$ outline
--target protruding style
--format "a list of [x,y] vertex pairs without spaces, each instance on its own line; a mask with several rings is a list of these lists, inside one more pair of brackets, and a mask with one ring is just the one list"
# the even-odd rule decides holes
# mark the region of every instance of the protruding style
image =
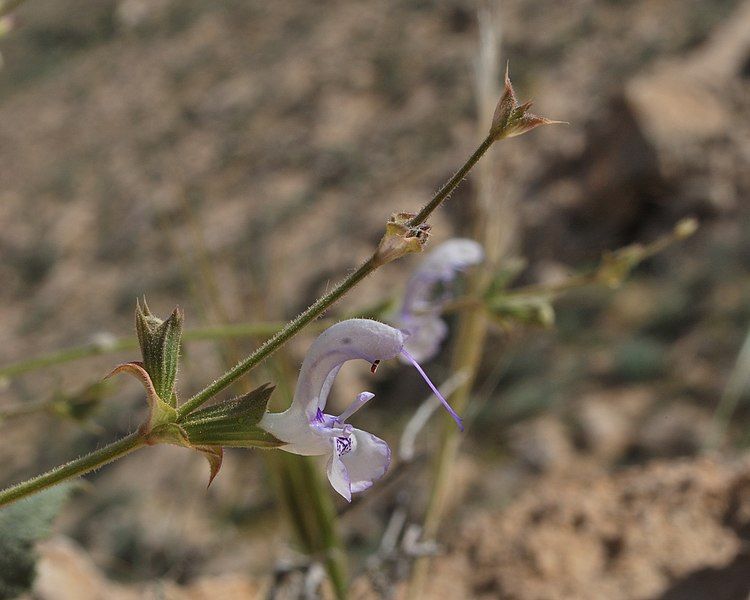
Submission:
[[[405,335],[394,327],[369,319],[351,319],[333,325],[321,334],[310,348],[304,360],[291,406],[283,413],[266,413],[258,425],[279,440],[286,443],[279,448],[289,452],[302,455],[328,455],[327,472],[329,481],[335,490],[349,502],[353,493],[364,491],[385,474],[390,464],[391,452],[386,442],[370,433],[356,428],[345,422],[375,396],[369,392],[361,392],[347,409],[337,416],[324,412],[329,394],[335,378],[343,364],[350,360],[361,359],[373,364],[399,356],[404,350]],[[460,425],[460,420],[437,392],[440,398]],[[432,388],[436,389],[418,368]]]

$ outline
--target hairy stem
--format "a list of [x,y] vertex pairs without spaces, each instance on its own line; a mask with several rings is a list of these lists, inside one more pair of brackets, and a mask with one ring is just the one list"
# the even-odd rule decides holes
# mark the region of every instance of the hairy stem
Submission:
[[[366,262],[285,326],[250,355],[198,393],[185,402],[177,412],[182,417],[202,406],[205,402],[231,384],[238,378],[259,364],[297,334],[307,325],[323,313],[350,290],[381,265],[375,252]],[[409,227],[415,227],[423,223],[427,218],[442,202],[446,200],[467,174],[491,146],[494,140],[488,136],[450,180],[445,184],[409,223]]]
[[45,473],[0,491],[0,507],[36,493],[69,479],[83,475],[115,460],[147,444],[140,433],[134,432],[123,438],[88,454],[57,467]]
[[[272,354],[323,313],[350,290],[381,265],[375,252],[368,260],[331,290],[316,301],[307,309],[288,323],[250,355],[184,403],[178,410],[178,418],[184,418]],[[63,481],[83,474],[119,458],[143,445],[144,441],[137,433],[131,435],[90,454],[0,492],[0,506],[42,490]],[[422,223],[451,193],[492,144],[492,140],[487,137],[466,162],[409,224],[412,228]],[[54,363],[48,356],[37,359],[34,368],[43,360],[43,367]],[[81,348],[75,357],[79,359]],[[0,371],[0,375],[9,375],[5,373]]]
[[482,142],[467,161],[454,175],[449,181],[445,183],[427,204],[422,208],[418,214],[409,221],[408,226],[414,227],[425,222],[432,212],[445,200],[446,200],[473,167],[488,150],[496,140],[489,134]]
[[198,408],[209,399],[224,389],[241,376],[260,363],[293,337],[302,329],[321,314],[368,275],[378,267],[371,256],[364,264],[286,325],[251,354],[205,388],[186,401],[178,410],[179,416],[185,416]]

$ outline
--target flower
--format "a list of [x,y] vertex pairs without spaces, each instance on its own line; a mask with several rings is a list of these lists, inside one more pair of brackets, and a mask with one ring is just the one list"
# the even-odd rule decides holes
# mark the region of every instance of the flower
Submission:
[[[398,329],[376,321],[365,319],[350,319],[331,326],[319,336],[310,348],[303,362],[291,406],[283,413],[266,413],[259,423],[260,427],[285,443],[280,449],[300,455],[328,455],[327,474],[332,487],[349,502],[353,493],[364,491],[385,474],[390,464],[391,452],[386,442],[372,434],[354,427],[345,421],[375,396],[369,392],[361,392],[348,408],[336,417],[324,412],[328,396],[336,376],[344,363],[354,359],[362,359],[371,363],[374,369],[380,361],[394,358],[404,353],[405,335]],[[462,422],[416,362],[411,361],[460,426]]]
[[440,344],[447,334],[447,326],[440,316],[443,306],[452,296],[449,285],[456,277],[459,272],[482,261],[485,255],[480,244],[471,239],[453,238],[436,247],[413,273],[407,285],[402,305],[394,323],[408,335],[406,348],[413,358],[419,361],[429,360],[439,351]]

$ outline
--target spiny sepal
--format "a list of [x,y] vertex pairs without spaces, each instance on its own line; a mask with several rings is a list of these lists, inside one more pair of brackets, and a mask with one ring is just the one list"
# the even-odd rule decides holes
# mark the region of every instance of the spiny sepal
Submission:
[[151,313],[144,298],[143,303],[137,302],[135,317],[136,330],[143,358],[143,366],[150,377],[157,395],[165,402],[172,406],[176,406],[176,397],[174,391],[178,368],[180,345],[184,319],[184,313],[179,307],[175,308],[169,318],[164,321]]
[[199,410],[186,417],[179,422],[192,446],[254,447],[273,448],[281,446],[282,442],[262,428],[258,424],[266,412],[268,402],[274,387],[269,384],[264,385],[240,397]]
[[501,139],[520,135],[542,125],[566,123],[563,121],[558,121],[539,116],[529,112],[533,101],[528,101],[523,104],[519,104],[509,76],[508,66],[506,65],[503,93],[496,107],[490,129],[490,134],[495,141]]
[[139,379],[143,385],[145,390],[148,408],[147,418],[141,426],[140,430],[142,434],[148,437],[158,428],[163,425],[176,423],[177,417],[177,412],[174,407],[162,400],[157,393],[149,373],[145,369],[142,362],[131,362],[122,364],[114,368],[105,378],[106,379],[120,373],[127,373]]
[[220,446],[194,446],[194,448],[202,454],[208,461],[210,470],[207,488],[209,487],[219,472],[223,462],[223,448]]

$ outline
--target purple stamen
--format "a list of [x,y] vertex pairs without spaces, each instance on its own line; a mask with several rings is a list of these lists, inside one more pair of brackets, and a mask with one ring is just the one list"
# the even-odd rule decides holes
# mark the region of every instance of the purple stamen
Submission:
[[415,359],[410,355],[406,349],[402,349],[402,353],[413,365],[443,405],[444,407],[454,420],[458,426],[460,431],[464,432],[464,426],[461,418],[452,408]]

